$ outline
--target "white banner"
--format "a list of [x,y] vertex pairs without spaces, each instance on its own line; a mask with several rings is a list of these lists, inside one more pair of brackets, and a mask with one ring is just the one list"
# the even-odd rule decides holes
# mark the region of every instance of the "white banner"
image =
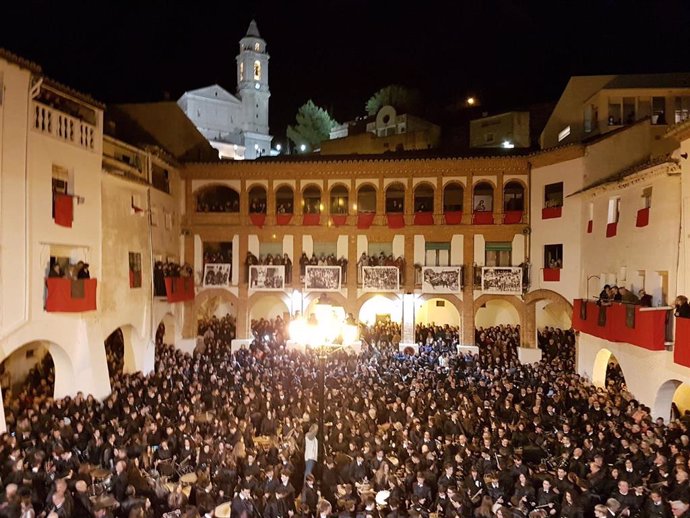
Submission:
[[260,291],[280,291],[284,289],[285,284],[284,265],[251,265],[249,269],[249,290]]
[[305,273],[304,286],[305,291],[339,291],[341,287],[341,266],[311,266],[307,265]]
[[518,267],[482,267],[482,292],[489,294],[497,294],[522,295],[522,268]]
[[204,272],[203,285],[206,287],[226,287],[230,285],[231,275],[231,264],[227,263],[216,263],[214,264],[206,264],[204,267]]
[[439,267],[422,267],[422,293],[459,293],[462,289],[462,267],[456,266]]
[[362,266],[362,290],[378,292],[385,291],[399,291],[399,279],[400,273],[398,268],[394,266]]

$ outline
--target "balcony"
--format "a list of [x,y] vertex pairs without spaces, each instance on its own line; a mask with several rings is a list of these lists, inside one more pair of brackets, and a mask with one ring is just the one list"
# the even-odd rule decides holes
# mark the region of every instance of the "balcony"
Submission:
[[51,277],[45,279],[47,291],[45,306],[46,312],[60,312],[75,313],[97,310],[97,301],[96,297],[97,289],[97,279],[79,279],[75,280],[59,277]]
[[192,277],[165,277],[165,285],[167,301],[171,303],[190,301],[194,299],[195,297],[194,281]]
[[674,357],[674,363],[687,367],[690,367],[690,319],[684,318],[675,318],[675,334]]
[[649,308],[632,305],[616,303],[599,306],[596,302],[579,299],[575,299],[573,307],[573,328],[577,331],[613,342],[629,343],[653,351],[659,351],[664,350],[667,339],[667,328],[671,318],[671,313],[668,307]]
[[34,101],[33,106],[33,119],[32,123],[34,130],[91,151],[95,151],[95,147],[96,127],[77,118],[68,115],[46,105]]

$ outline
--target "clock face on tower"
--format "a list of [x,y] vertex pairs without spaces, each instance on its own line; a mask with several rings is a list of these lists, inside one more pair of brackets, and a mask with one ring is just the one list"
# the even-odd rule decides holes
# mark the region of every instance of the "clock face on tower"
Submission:
[[258,89],[260,88],[260,84],[259,83],[255,83],[255,89],[259,90]]

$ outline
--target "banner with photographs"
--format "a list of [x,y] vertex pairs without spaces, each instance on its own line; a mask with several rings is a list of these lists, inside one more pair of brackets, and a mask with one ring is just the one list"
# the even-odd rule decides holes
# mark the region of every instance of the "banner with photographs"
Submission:
[[379,292],[384,291],[399,291],[399,278],[400,272],[398,267],[394,266],[362,266],[362,290]]
[[276,291],[283,290],[285,286],[285,280],[284,265],[251,265],[249,268],[249,289],[256,291]]
[[522,268],[518,267],[482,267],[482,292],[490,294],[522,295]]
[[206,287],[226,287],[230,285],[231,277],[231,263],[218,263],[216,264],[206,264],[204,267],[204,272],[203,285]]
[[462,289],[462,267],[457,266],[437,267],[422,267],[422,293],[459,293]]
[[341,287],[341,266],[312,266],[306,265],[304,284],[305,284],[305,291],[339,291]]

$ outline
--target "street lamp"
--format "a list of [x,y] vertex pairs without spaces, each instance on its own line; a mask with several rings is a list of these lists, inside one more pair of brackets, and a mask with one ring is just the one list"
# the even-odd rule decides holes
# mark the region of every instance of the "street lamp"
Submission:
[[[312,314],[307,321],[302,316],[291,323],[289,329],[291,338],[315,352],[318,358],[319,371],[318,376],[318,463],[324,462],[324,418],[325,396],[325,362],[329,354],[342,349],[355,343],[358,339],[358,328],[356,324],[347,319],[343,308],[331,305],[325,299],[320,299],[315,306]],[[321,482],[323,470],[319,468],[319,482]]]

